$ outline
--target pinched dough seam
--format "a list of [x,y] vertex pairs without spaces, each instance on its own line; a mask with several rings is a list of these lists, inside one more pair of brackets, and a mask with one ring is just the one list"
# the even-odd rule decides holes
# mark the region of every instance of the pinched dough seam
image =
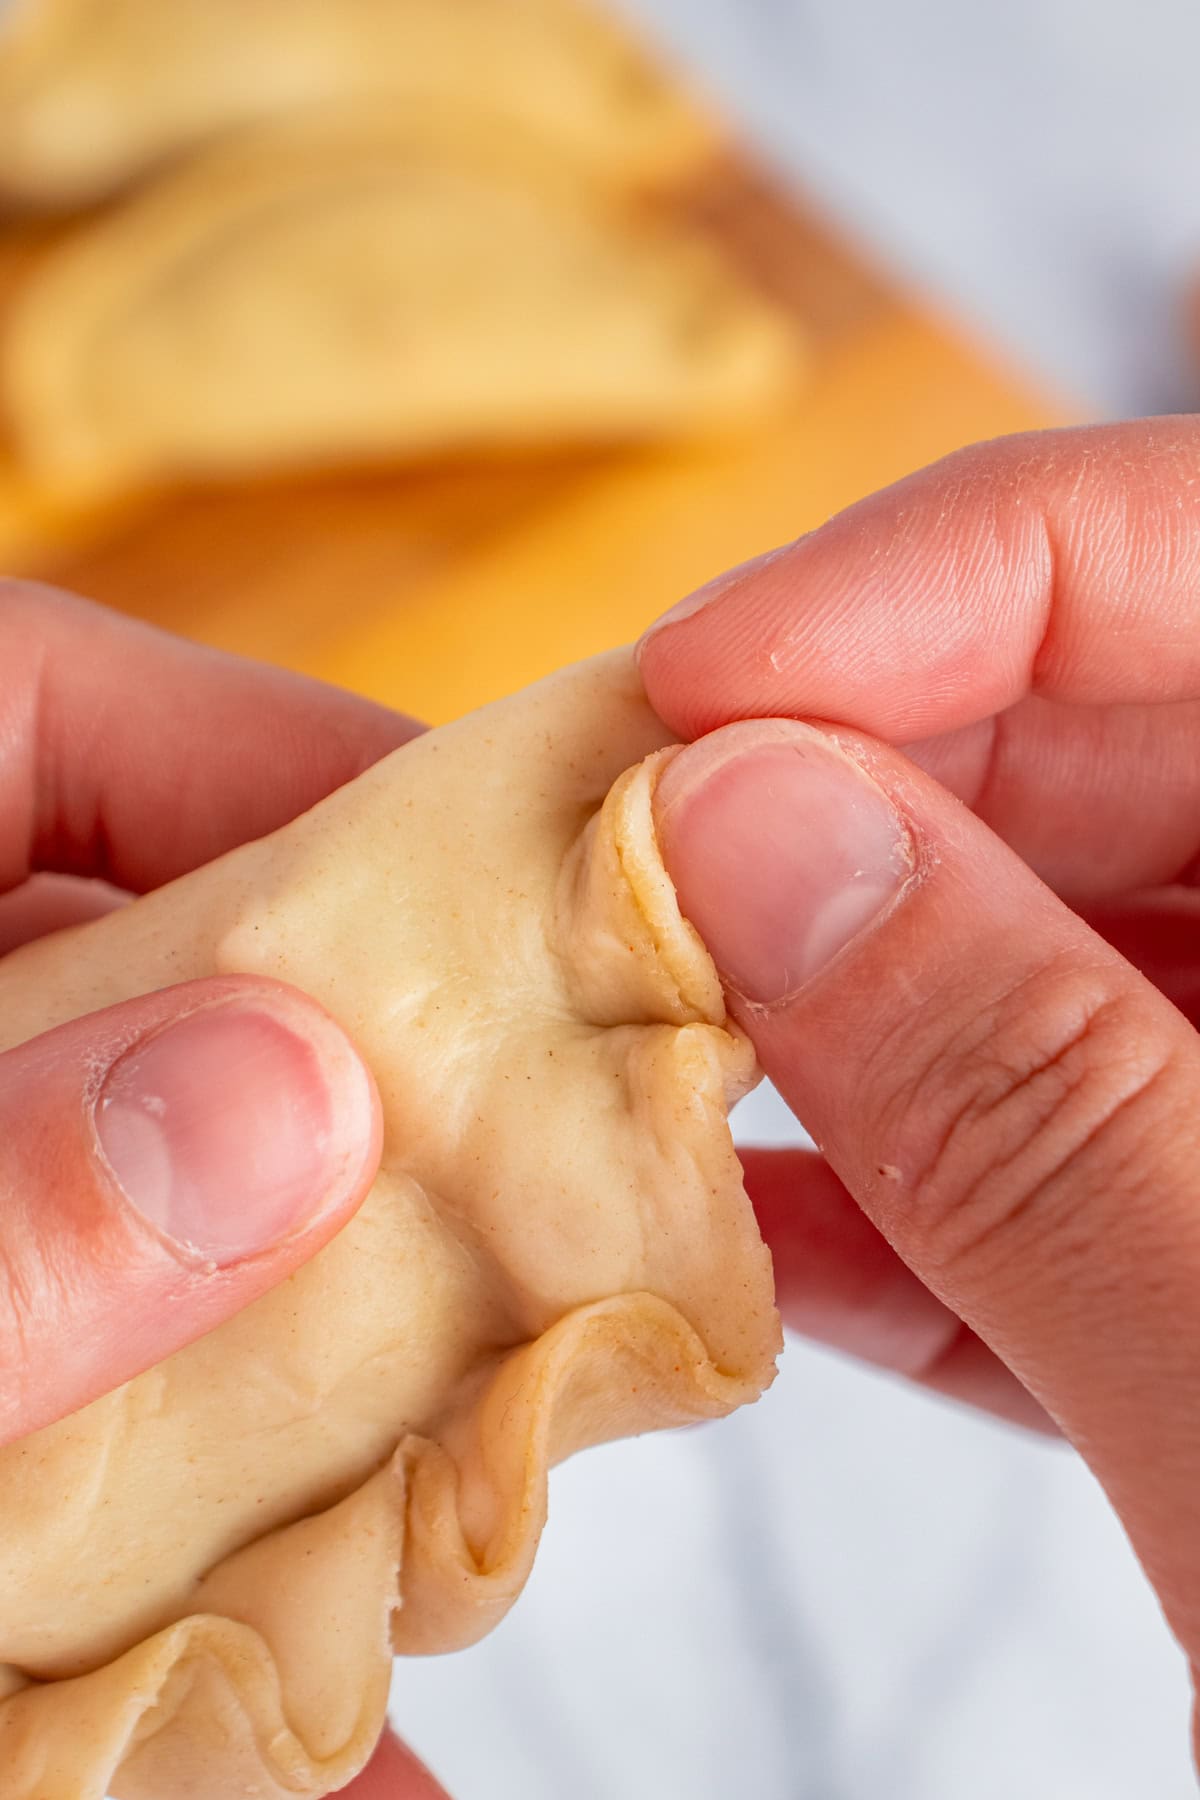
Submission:
[[653,797],[661,771],[680,753],[678,744],[649,755],[617,785],[612,823],[612,842],[619,865],[663,969],[676,988],[681,1005],[707,1023],[722,1025],[726,1019],[719,983],[708,952],[696,930],[680,911],[677,896],[659,852],[653,812]]

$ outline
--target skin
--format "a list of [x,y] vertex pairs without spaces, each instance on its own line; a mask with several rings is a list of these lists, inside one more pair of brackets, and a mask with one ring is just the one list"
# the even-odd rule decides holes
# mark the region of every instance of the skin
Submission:
[[[659,789],[659,834],[683,904],[725,974],[731,1008],[824,1154],[751,1153],[746,1172],[780,1272],[781,1305],[793,1325],[971,1402],[1063,1432],[1103,1482],[1195,1672],[1200,1656],[1200,1082],[1197,861],[1200,837],[1200,423],[1170,419],[1002,440],[962,452],[853,507],[801,541],[732,573],[644,640],[640,663],[653,705],[683,738],[712,734],[677,758]],[[805,884],[837,850],[835,825],[799,858],[804,810],[784,801],[797,759],[825,768],[832,748],[840,770],[889,813],[903,840],[901,879],[886,901],[800,978],[780,959],[789,899],[755,861],[756,835],[792,870],[797,910],[813,903]],[[747,791],[737,772],[767,755],[780,779]]]
[[[690,748],[670,766],[658,793],[660,840],[683,902],[725,975],[730,1007],[823,1152],[746,1152],[747,1183],[775,1258],[784,1315],[795,1327],[961,1399],[1070,1439],[1106,1487],[1194,1669],[1200,1657],[1200,1213],[1195,1204],[1200,1101],[1198,918],[1200,663],[1200,425],[1163,420],[979,445],[864,501],[803,540],[726,576],[647,636],[639,654],[652,703]],[[287,819],[402,740],[413,727],[347,696],[185,647],[60,597],[11,588],[0,593],[0,728],[8,753],[0,768],[0,941],[11,943],[113,900],[112,893],[46,882],[67,873],[138,892]],[[851,909],[816,960],[783,953],[796,915],[815,904],[813,869],[837,867],[838,808],[783,806],[797,760],[863,796],[896,831],[895,882],[867,914]],[[21,1145],[0,1179],[55,1200],[37,1135],[22,1137],[34,1079],[18,1065],[9,1103],[0,1079],[0,1139]],[[353,1793],[429,1800],[441,1791],[389,1737]],[[231,1311],[318,1246],[301,1235],[222,1275],[220,1306]],[[132,1374],[115,1334],[101,1335],[72,1404]],[[216,1321],[186,1290],[156,1356]],[[817,816],[816,854],[752,864],[757,839],[786,849]],[[6,1243],[0,1280],[37,1283],[39,1258],[16,1266]],[[370,1180],[370,1150],[338,1204],[346,1217]],[[114,1318],[131,1303],[119,1268],[109,1266]],[[56,1091],[65,1121],[79,1119],[68,1070]],[[730,787],[765,757],[773,780]],[[41,1356],[28,1355],[26,1388],[35,1400]]]
[[[349,1218],[371,1185],[379,1153],[378,1101],[352,1046],[318,1007],[273,983],[224,978],[185,986],[99,1013],[0,1056],[0,1300],[0,1441],[10,1441],[82,1405],[216,1325],[301,1264]],[[289,820],[414,734],[413,722],[318,684],[196,648],[50,590],[9,583],[0,594],[0,955],[45,932],[106,910]],[[216,1270],[169,1253],[122,1200],[95,1137],[96,1072],[165,1028],[216,1011],[250,1013],[269,1030],[285,1027],[303,1055],[302,1077],[323,1086],[343,1141],[328,1190],[300,1198],[293,1223]],[[443,1790],[389,1733],[369,1767],[347,1791],[359,1800],[438,1800]],[[366,1103],[345,1106],[348,1070]]]

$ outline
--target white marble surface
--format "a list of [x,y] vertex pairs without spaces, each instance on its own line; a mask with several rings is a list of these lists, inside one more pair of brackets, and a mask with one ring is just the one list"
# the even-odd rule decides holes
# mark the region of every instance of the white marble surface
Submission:
[[[458,1658],[397,1666],[395,1716],[463,1800],[1182,1800],[1196,1792],[1187,1752],[1187,1687],[1182,1667],[1106,1503],[1073,1457],[795,1342],[766,1401],[724,1426],[595,1451],[556,1474],[549,1531],[527,1596],[493,1639]],[[1200,253],[1200,6],[1185,0],[624,0],[696,64],[763,149],[900,270],[1099,415],[1177,406],[1188,390],[1172,313],[1181,273]],[[743,1121],[747,1136],[779,1132],[779,1118],[761,1109]]]
[[1091,413],[1126,414],[1175,408],[1197,398],[1177,327],[1179,291],[1187,272],[1200,270],[1200,111],[1195,86],[1200,60],[1200,6],[1193,0],[620,0],[620,4],[695,69],[754,143],[913,283],[990,332],[1016,357],[1057,382]]

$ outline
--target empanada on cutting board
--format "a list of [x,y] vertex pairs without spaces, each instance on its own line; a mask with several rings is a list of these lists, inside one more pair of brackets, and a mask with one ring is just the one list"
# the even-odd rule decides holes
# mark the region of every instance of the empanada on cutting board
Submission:
[[124,997],[221,971],[280,978],[312,994],[353,1035],[377,1077],[386,1120],[382,1171],[360,1214],[303,1271],[224,1326],[106,1398],[0,1453],[0,1695],[0,1798],[21,1800],[185,1800],[326,1795],[366,1761],[384,1716],[392,1651],[438,1651],[471,1642],[499,1620],[524,1583],[545,1517],[547,1467],[575,1449],[623,1434],[723,1415],[767,1386],[780,1344],[769,1260],[743,1189],[725,1110],[756,1076],[751,1048],[728,1027],[715,968],[679,908],[655,844],[650,799],[668,744],[624,651],[581,665],[407,746],[290,826],[88,927],[28,947],[0,963],[0,1049]]
[[0,12],[0,192],[32,206],[72,206],[103,196],[163,161],[237,127],[314,105],[385,100],[399,113],[414,105],[460,109],[544,134],[568,152],[632,182],[666,179],[695,164],[712,148],[712,133],[699,113],[626,37],[605,10],[571,0],[15,0]]
[[465,121],[338,117],[320,125],[274,130],[219,147],[52,251],[18,295],[3,350],[6,406],[26,465],[60,487],[103,490],[151,479],[528,445],[641,439],[744,422],[777,404],[796,375],[796,332],[700,234],[513,134],[487,135]]

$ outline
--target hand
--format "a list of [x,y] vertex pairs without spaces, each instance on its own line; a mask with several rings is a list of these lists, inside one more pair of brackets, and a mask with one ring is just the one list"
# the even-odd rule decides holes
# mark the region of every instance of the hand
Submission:
[[647,636],[640,657],[652,704],[682,737],[711,733],[666,770],[657,795],[659,834],[686,913],[707,940],[761,1061],[824,1153],[748,1154],[747,1177],[777,1261],[784,1314],[803,1330],[1017,1419],[1052,1421],[1077,1445],[1109,1492],[1194,1668],[1200,1660],[1200,1094],[1200,894],[1200,421],[1182,419],[1018,438],[968,450],[852,508],[795,545],[736,570]]
[[[0,1441],[11,1441],[89,1402],[218,1324],[312,1256],[349,1219],[375,1177],[381,1130],[375,1085],[347,1038],[313,1001],[273,982],[226,977],[162,991],[68,1024],[0,1056]],[[412,722],[319,684],[195,648],[62,595],[11,583],[0,590],[0,954],[55,927],[93,915],[283,824],[414,733]],[[350,1792],[359,1800],[436,1800],[442,1791],[390,1734]]]

